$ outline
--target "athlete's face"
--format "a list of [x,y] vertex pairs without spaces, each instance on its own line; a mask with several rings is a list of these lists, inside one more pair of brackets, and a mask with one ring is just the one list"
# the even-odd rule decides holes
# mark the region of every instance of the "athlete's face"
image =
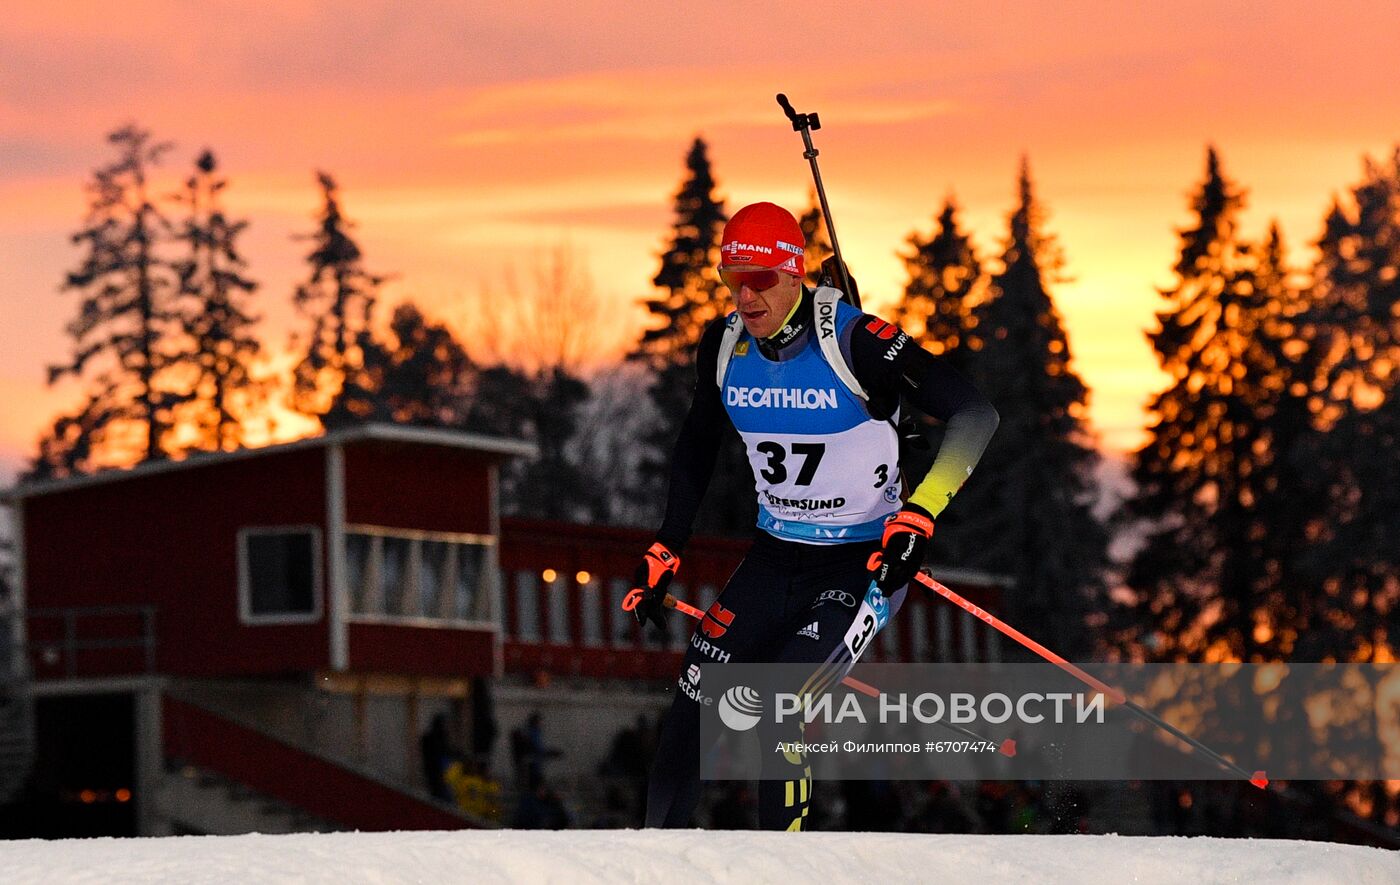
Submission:
[[801,278],[765,268],[747,266],[722,268],[721,277],[730,290],[747,331],[756,338],[766,338],[779,330],[801,295]]

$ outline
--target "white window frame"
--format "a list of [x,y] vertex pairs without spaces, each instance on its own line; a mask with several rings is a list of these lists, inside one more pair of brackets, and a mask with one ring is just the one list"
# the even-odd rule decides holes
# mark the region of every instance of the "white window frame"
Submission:
[[[359,586],[346,588],[350,606],[345,619],[347,623],[432,627],[498,631],[503,629],[497,600],[499,573],[494,561],[497,538],[492,535],[393,528],[369,524],[346,524],[346,550],[350,534],[367,538],[370,544],[364,569],[360,575]],[[478,583],[473,600],[474,616],[460,617],[421,612],[404,614],[386,612],[388,600],[382,584],[383,544],[390,540],[408,541],[409,545],[400,582],[406,586],[416,611],[420,590],[415,570],[420,569],[424,542],[440,542],[455,546],[454,556],[460,557],[465,547],[479,548]],[[439,596],[439,611],[450,603],[455,613],[455,585],[450,591],[453,596]],[[374,611],[364,611],[367,596],[372,600]],[[444,572],[440,577],[446,585],[451,574]]]
[[[237,538],[239,617],[241,624],[251,626],[270,626],[317,623],[321,620],[325,611],[324,593],[323,533],[320,526],[307,524],[303,525],[255,526],[239,528]],[[313,608],[310,613],[256,614],[251,612],[251,594],[248,541],[249,537],[287,534],[310,534],[312,541],[312,580]]]

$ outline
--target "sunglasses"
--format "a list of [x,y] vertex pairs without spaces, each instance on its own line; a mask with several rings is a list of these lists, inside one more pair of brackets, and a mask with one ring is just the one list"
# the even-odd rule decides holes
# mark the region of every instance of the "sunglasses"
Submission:
[[776,286],[780,280],[779,272],[775,270],[730,270],[720,269],[719,273],[723,282],[736,296],[742,287],[746,286],[756,292],[763,292]]

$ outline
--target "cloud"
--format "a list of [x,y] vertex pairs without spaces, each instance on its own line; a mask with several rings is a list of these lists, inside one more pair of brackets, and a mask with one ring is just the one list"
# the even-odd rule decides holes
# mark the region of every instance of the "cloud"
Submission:
[[599,204],[524,212],[505,213],[500,216],[503,220],[533,226],[544,226],[610,228],[653,235],[658,231],[663,230],[670,221],[671,211],[659,199],[643,203],[623,204]]
[[0,33],[0,320],[17,342],[0,353],[0,375],[42,378],[42,356],[63,353],[60,331],[75,304],[52,294],[76,255],[65,238],[82,217],[82,181],[110,156],[102,135],[132,119],[179,145],[163,175],[175,180],[202,146],[213,146],[231,179],[227,207],[254,220],[245,245],[279,336],[286,330],[285,295],[303,272],[305,245],[290,238],[311,228],[318,200],[311,172],[323,167],[337,176],[373,267],[405,275],[396,290],[451,308],[454,293],[539,245],[570,236],[595,260],[600,292],[618,302],[648,291],[689,140],[701,133],[710,143],[721,195],[732,202],[766,197],[801,205],[810,185],[798,138],[785,123],[772,95],[785,90],[800,111],[819,111],[826,126],[815,136],[848,257],[857,262],[873,304],[888,304],[902,284],[903,266],[894,254],[913,225],[923,230],[949,191],[958,195],[965,225],[988,254],[1002,237],[1018,154],[1029,150],[1039,188],[1080,282],[1057,291],[1099,419],[1113,440],[1135,432],[1142,392],[1158,382],[1138,329],[1148,325],[1186,206],[1184,194],[1199,179],[1202,143],[1217,138],[1251,199],[1250,218],[1280,214],[1294,243],[1314,234],[1329,192],[1354,179],[1362,151],[1386,151],[1399,108],[1389,65],[1400,52],[1397,0],[1343,1],[1311,9],[1245,0],[1244,12],[1199,0],[1151,6],[1081,1],[1035,5],[998,0],[963,6],[724,0],[702,5],[536,1],[467,5],[455,0],[329,2],[132,1],[118,5],[89,3],[9,4]]
[[[785,129],[782,114],[773,97],[779,89],[758,84],[780,84],[788,71],[784,66],[734,71],[710,71],[688,68],[596,72],[561,78],[507,84],[479,89],[448,112],[451,119],[460,122],[460,131],[450,136],[450,144],[467,147],[552,142],[565,146],[576,141],[625,136],[636,140],[674,142],[699,132],[754,129],[770,132]],[[829,97],[819,111],[849,126],[876,125],[930,120],[954,111],[952,101],[922,92],[900,95],[864,95],[858,86],[877,83],[882,75],[871,71],[850,71],[843,95]],[[658,99],[639,101],[634,88],[642,80]]]

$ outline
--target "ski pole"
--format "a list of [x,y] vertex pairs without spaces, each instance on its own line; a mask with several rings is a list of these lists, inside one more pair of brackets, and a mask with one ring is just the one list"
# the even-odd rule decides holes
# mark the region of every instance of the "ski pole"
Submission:
[[915,574],[916,580],[925,587],[991,626],[1033,652],[1079,679],[1146,721],[1161,728],[1194,748],[1224,768],[1242,777],[1257,788],[1265,789],[1270,783],[1264,770],[1251,773],[1125,696],[1122,691],[1109,686],[953,591],[936,580],[924,569]]
[[[663,605],[667,608],[679,611],[696,620],[702,619],[704,615],[703,611],[678,599],[668,592],[663,599]],[[635,610],[645,592],[642,588],[632,588],[624,598],[622,602],[623,611],[631,612]]]
[[801,134],[805,148],[803,156],[809,161],[823,216],[836,260],[842,291],[853,306],[861,308],[859,296],[850,282],[845,263],[842,258],[832,217],[824,189],[817,161],[819,151],[814,146],[810,132],[821,128],[818,113],[799,113],[794,110],[785,94],[779,93],[776,98],[792,125],[793,129]]
[[[678,599],[668,592],[663,599],[664,606],[681,612],[697,620],[702,619],[705,612]],[[877,697],[881,694],[877,688],[848,675],[842,678],[842,684],[854,690],[871,697]],[[967,727],[939,720],[939,724],[972,740],[988,744],[992,743]],[[622,601],[622,610],[630,612],[636,608],[645,592],[642,588],[632,588]],[[998,745],[998,752],[1008,757],[1014,757],[1016,753],[1016,741],[1008,737]]]

